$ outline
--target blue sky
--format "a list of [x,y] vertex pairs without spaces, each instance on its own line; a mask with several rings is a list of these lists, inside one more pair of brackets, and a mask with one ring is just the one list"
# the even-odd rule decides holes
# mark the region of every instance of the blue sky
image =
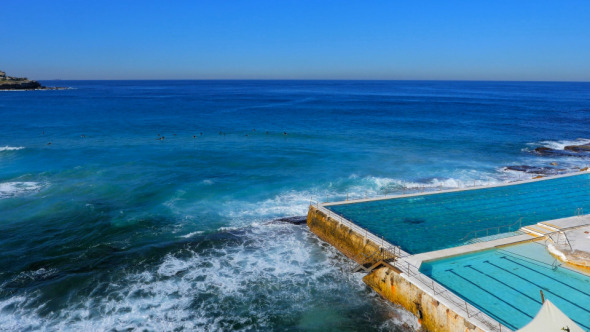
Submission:
[[204,1],[152,1],[112,0],[90,1],[41,0],[13,1],[2,0],[0,4],[2,31],[0,35],[0,69],[14,75],[42,79],[376,79],[523,80],[590,81],[590,1],[344,1],[307,1],[303,0],[247,1],[218,0]]

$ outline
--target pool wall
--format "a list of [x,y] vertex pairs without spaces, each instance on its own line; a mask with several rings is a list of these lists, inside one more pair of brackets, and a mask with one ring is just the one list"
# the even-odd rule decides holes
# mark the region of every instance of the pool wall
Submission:
[[[419,320],[422,327],[429,331],[436,332],[446,332],[467,331],[472,332],[489,331],[480,328],[453,309],[431,295],[421,287],[405,276],[398,268],[390,266],[384,266],[376,269],[363,278],[364,282],[386,299],[403,307],[414,314]],[[378,239],[370,238],[360,230],[338,220],[336,216],[332,216],[321,207],[310,206],[307,218],[307,222],[309,229],[324,241],[330,244],[347,256],[359,263],[376,263],[381,258],[375,257],[373,262],[367,262],[362,259],[365,257],[370,257],[373,252],[381,250],[383,243],[379,243]]]
[[383,297],[391,302],[398,304],[414,314],[419,320],[422,327],[429,331],[436,332],[459,331],[471,331],[475,332],[484,331],[429,294],[424,291],[411,281],[403,277],[399,270],[384,267],[374,270],[369,274],[363,278],[363,281],[377,292]]
[[370,256],[375,252],[380,250],[380,246],[362,235],[357,231],[340,222],[314,206],[310,206],[307,218],[307,224],[310,230],[318,236],[319,238],[333,246],[345,255],[358,263],[374,263],[378,261],[378,258],[373,259],[373,261],[366,262],[365,258]]

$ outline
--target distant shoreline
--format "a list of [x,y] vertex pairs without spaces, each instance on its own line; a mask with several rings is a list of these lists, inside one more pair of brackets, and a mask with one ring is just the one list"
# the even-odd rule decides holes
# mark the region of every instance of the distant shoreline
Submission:
[[0,91],[23,91],[46,90],[57,90],[68,89],[65,87],[46,87],[42,85],[38,81],[34,80],[27,79],[29,78],[8,76],[4,71],[0,71]]

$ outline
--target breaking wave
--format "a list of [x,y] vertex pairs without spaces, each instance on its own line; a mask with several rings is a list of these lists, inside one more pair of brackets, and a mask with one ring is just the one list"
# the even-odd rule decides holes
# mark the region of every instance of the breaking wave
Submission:
[[342,201],[348,199],[355,199],[381,197],[385,195],[396,195],[429,190],[466,188],[472,186],[493,185],[512,180],[512,176],[500,172],[494,173],[486,173],[474,171],[467,171],[460,174],[462,178],[432,178],[421,181],[406,181],[394,178],[367,176],[362,178],[354,175],[336,181],[323,186],[301,191],[292,190],[281,193],[273,197],[256,202],[235,200],[225,202],[221,213],[227,217],[236,220],[242,220],[250,224],[254,220],[266,220],[281,217],[306,215],[310,203],[330,201]]
[[7,146],[3,146],[5,147],[0,147],[0,152],[5,151],[15,151],[24,149],[26,147],[17,147]]
[[29,193],[36,192],[42,188],[41,184],[37,182],[5,182],[0,184],[0,199],[18,196]]
[[556,141],[551,140],[541,141],[537,143],[532,143],[528,145],[534,145],[541,146],[549,148],[556,150],[563,150],[566,146],[573,145],[585,145],[590,144],[590,139],[584,138],[579,138],[575,140],[554,140]]
[[401,308],[391,305],[363,286],[360,275],[342,272],[348,261],[334,249],[321,243],[303,227],[281,224],[265,224],[218,233],[211,237],[201,236],[186,247],[169,252],[153,264],[140,265],[109,273],[107,278],[93,283],[88,296],[83,289],[76,289],[77,294],[63,295],[66,304],[60,310],[47,314],[43,309],[46,303],[32,309],[31,303],[41,296],[35,291],[0,301],[0,318],[4,329],[77,330],[202,330],[206,331],[290,329],[299,330],[345,329],[351,326],[363,326],[373,330],[411,331],[419,328],[417,319]]

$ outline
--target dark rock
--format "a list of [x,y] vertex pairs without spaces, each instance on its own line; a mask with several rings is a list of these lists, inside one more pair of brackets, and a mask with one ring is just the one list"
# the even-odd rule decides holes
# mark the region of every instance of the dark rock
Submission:
[[283,222],[299,225],[303,224],[307,222],[307,217],[305,216],[295,216],[291,217],[287,217],[276,219],[272,222]]
[[6,80],[4,81],[0,81],[0,90],[31,90],[40,89],[44,87],[38,82],[36,81],[31,81],[27,80],[23,81],[14,81]]
[[[570,157],[579,157],[583,156],[578,153],[578,151],[574,151],[570,146],[570,149],[560,150],[553,149],[545,147],[536,147],[533,152],[536,154],[543,156],[550,156],[563,157],[561,156]],[[584,150],[589,152],[590,152],[590,150]],[[580,148],[580,152],[582,151]]]
[[564,150],[568,151],[579,152],[590,152],[590,145],[573,145],[569,146],[565,146],[564,149]]
[[536,147],[534,151],[539,154],[552,154],[557,153],[557,151],[553,149],[546,147]]
[[17,77],[7,76],[5,72],[0,71],[0,90],[28,90],[45,89],[39,82],[33,80],[29,80],[26,78],[21,78]]

